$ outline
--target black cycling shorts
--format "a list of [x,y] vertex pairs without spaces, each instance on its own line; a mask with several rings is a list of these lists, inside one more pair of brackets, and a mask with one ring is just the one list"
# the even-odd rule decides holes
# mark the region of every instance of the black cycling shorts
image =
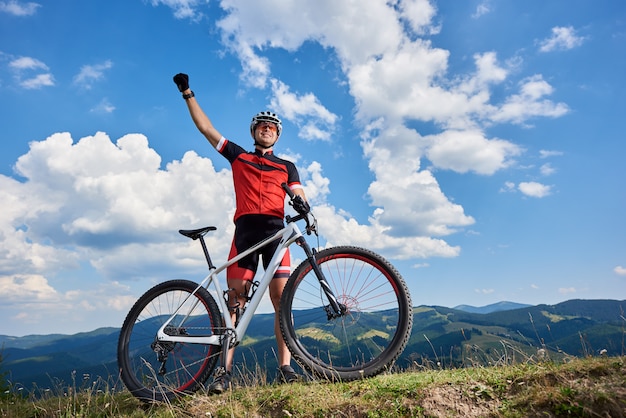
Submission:
[[[231,259],[240,253],[248,249],[259,242],[277,232],[284,227],[283,219],[267,215],[258,215],[257,214],[240,216],[235,222],[235,232],[228,259]],[[279,244],[279,239],[270,244],[247,256],[227,268],[227,279],[253,280],[257,270],[260,256],[265,270]],[[273,278],[288,278],[290,273],[290,254],[288,248]]]

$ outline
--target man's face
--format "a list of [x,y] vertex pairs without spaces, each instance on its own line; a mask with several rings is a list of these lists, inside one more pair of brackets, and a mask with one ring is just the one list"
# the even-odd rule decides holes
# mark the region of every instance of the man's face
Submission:
[[269,146],[274,144],[278,137],[276,124],[269,122],[259,122],[255,127],[255,138],[257,142],[265,146]]

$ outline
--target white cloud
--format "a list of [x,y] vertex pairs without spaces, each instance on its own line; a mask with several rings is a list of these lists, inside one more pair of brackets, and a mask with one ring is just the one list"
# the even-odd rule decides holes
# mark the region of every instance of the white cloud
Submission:
[[535,117],[551,117],[553,118],[562,116],[569,112],[568,106],[563,103],[555,103],[544,98],[544,96],[551,95],[554,89],[550,84],[545,81],[541,75],[535,75],[524,80],[520,83],[520,93],[509,97],[505,101],[503,105],[495,109],[490,117],[493,121],[501,123],[509,122],[517,124],[524,124],[526,120]]
[[515,192],[516,190],[516,186],[514,182],[507,181],[504,185],[500,190],[500,192]]
[[563,154],[564,153],[560,151],[548,150],[540,150],[540,158],[544,159],[547,158],[555,156],[562,156]]
[[288,86],[278,80],[271,80],[273,96],[269,105],[283,117],[299,126],[300,129],[299,136],[308,140],[317,140],[330,141],[337,122],[339,118],[324,107],[313,93],[309,93],[299,96],[291,92]]
[[17,274],[10,276],[0,276],[0,296],[7,305],[17,300],[22,301],[30,301],[34,302],[49,301],[54,301],[59,296],[55,290],[51,287],[43,276],[39,275],[30,275]]
[[67,333],[83,331],[88,327],[92,329],[99,326],[119,326],[125,315],[138,297],[130,293],[128,287],[117,282],[97,282],[93,284],[95,278],[90,278],[90,283],[81,286],[81,290],[60,291],[54,288],[52,280],[36,275],[15,275],[11,276],[0,276],[0,296],[3,300],[3,304],[0,310],[5,318],[10,318],[16,325],[16,333],[22,325],[28,325],[29,332],[47,334],[51,332],[49,319],[53,317],[55,322],[63,324],[63,332]]
[[9,1],[0,1],[0,12],[4,12],[16,16],[30,16],[35,14],[37,10],[41,5],[37,3],[31,2],[22,3],[15,0],[11,0]]
[[417,34],[437,34],[441,27],[432,26],[431,23],[436,14],[436,9],[432,3],[427,0],[404,0],[399,2],[399,7],[401,12],[400,16],[408,21],[413,32]]
[[26,70],[30,69],[35,70],[37,69],[48,70],[48,66],[42,62],[34,58],[30,57],[19,57],[19,58],[12,60],[9,64],[10,67],[16,70]]
[[569,50],[581,45],[584,41],[586,37],[577,36],[575,29],[571,26],[566,27],[556,27],[552,28],[552,36],[540,42],[540,52],[551,52],[557,50]]
[[545,185],[537,182],[522,182],[518,184],[518,188],[524,195],[532,197],[541,198],[545,197],[550,195],[551,193],[552,186]]
[[47,65],[41,61],[31,57],[21,57],[11,60],[8,67],[13,70],[15,79],[20,86],[26,89],[38,89],[43,87],[52,86],[55,84],[53,75],[48,71],[49,69]]
[[41,74],[25,79],[20,80],[19,84],[26,89],[38,89],[42,87],[54,86],[55,84],[52,74],[47,73],[45,74]]
[[[538,73],[519,82],[519,92],[505,97],[498,103],[492,103],[492,89],[508,81],[516,62],[500,63],[494,51],[474,55],[474,72],[448,78],[449,51],[434,47],[430,41],[419,36],[438,32],[435,3],[425,0],[402,1],[395,3],[379,0],[371,0],[366,8],[355,1],[336,2],[329,0],[314,3],[284,2],[277,8],[270,8],[258,1],[221,2],[226,14],[218,23],[224,44],[238,57],[243,69],[240,77],[251,87],[264,89],[271,86],[271,104],[300,127],[300,137],[325,140],[331,137],[336,117],[314,93],[295,94],[285,82],[274,75],[266,51],[273,49],[282,49],[295,54],[305,42],[314,42],[335,54],[355,103],[355,123],[361,131],[363,150],[375,179],[367,190],[374,209],[371,222],[393,235],[445,236],[473,223],[473,218],[465,214],[462,206],[451,202],[441,190],[431,171],[421,171],[420,162],[428,158],[436,168],[490,175],[510,166],[523,150],[510,140],[486,137],[482,128],[499,123],[527,124],[529,119],[540,117],[560,117],[569,111],[567,105],[549,100],[555,89]],[[550,186],[522,182],[520,191],[539,198],[550,193]],[[409,127],[414,121],[433,123],[441,131],[425,136]],[[489,12],[489,2],[482,2],[476,14]],[[371,31],[383,27],[385,31]]]
[[477,5],[475,12],[473,13],[471,17],[475,19],[479,18],[482,16],[491,12],[491,8],[488,1],[485,1]]
[[415,263],[417,264],[413,264],[411,267],[415,269],[423,268],[427,268],[431,266],[430,265],[429,263]]
[[[375,179],[367,190],[374,210],[370,223],[392,236],[446,236],[474,223],[473,217],[465,214],[462,205],[451,202],[441,190],[432,172],[421,169],[421,161],[428,158],[435,168],[489,175],[511,166],[523,150],[510,140],[485,136],[481,125],[499,123],[526,124],[529,119],[540,117],[559,117],[569,111],[567,105],[548,100],[554,89],[538,73],[519,82],[519,92],[505,97],[501,103],[491,103],[492,88],[508,81],[511,64],[501,65],[494,51],[474,55],[475,71],[447,79],[449,52],[435,47],[420,35],[437,33],[441,28],[434,21],[436,14],[435,3],[425,0],[406,0],[392,4],[383,0],[370,1],[367,8],[357,6],[357,1],[336,2],[329,0],[314,3],[284,2],[274,9],[260,2],[227,0],[220,3],[226,14],[217,24],[222,32],[222,41],[239,59],[242,66],[241,77],[249,87],[271,90],[270,103],[275,110],[298,126],[301,138],[324,140],[332,138],[337,117],[313,92],[296,93],[283,81],[273,75],[270,61],[264,54],[270,49],[281,49],[295,53],[306,42],[314,42],[335,53],[355,102],[355,120],[361,130],[363,150]],[[542,197],[550,194],[551,186],[530,182],[519,184],[518,189],[527,196]],[[201,3],[193,1],[153,1],[153,5],[164,4],[178,12],[198,8]],[[424,136],[409,127],[412,121],[433,122],[440,132]],[[476,9],[475,17],[490,11],[490,4],[484,0]],[[543,174],[551,173],[551,166],[544,165]],[[385,31],[371,31],[373,27],[384,27]],[[504,190],[515,191],[513,185]]]
[[113,112],[116,108],[115,106],[111,104],[109,100],[107,98],[103,98],[96,106],[91,109],[90,108],[90,112],[98,114],[108,114]]
[[[168,163],[161,169],[161,157],[148,146],[147,138],[139,134],[127,134],[113,143],[105,133],[100,132],[74,142],[69,133],[54,134],[45,140],[31,143],[29,151],[18,159],[14,169],[23,181],[0,175],[0,197],[6,206],[0,214],[0,296],[13,317],[23,322],[35,323],[55,312],[55,319],[72,322],[93,319],[100,325],[104,319],[117,321],[137,297],[128,286],[140,282],[142,291],[150,284],[167,278],[201,274],[206,268],[198,243],[179,236],[176,230],[211,225],[219,228],[205,238],[215,260],[225,260],[231,243],[233,228],[234,195],[232,189],[232,175],[229,170],[215,171],[212,161],[189,150],[181,160]],[[328,245],[351,244],[370,248],[392,259],[403,259],[458,256],[460,249],[428,235],[449,233],[449,224],[472,223],[472,219],[464,216],[459,206],[449,204],[435,186],[432,197],[422,191],[416,196],[405,196],[400,187],[393,199],[403,208],[413,211],[416,204],[433,206],[426,214],[418,212],[418,227],[425,231],[424,237],[402,231],[402,225],[408,225],[401,211],[375,209],[367,224],[360,223],[340,209],[327,204],[330,183],[318,162],[300,168],[302,180],[317,217],[323,226],[321,233]],[[64,279],[78,271],[87,276],[80,281],[89,284],[78,290]],[[415,181],[437,182],[425,171],[416,175]],[[442,200],[447,212],[441,217],[438,200]]]
[[198,10],[201,5],[208,3],[208,0],[151,0],[151,5],[156,6],[162,4],[174,10],[174,16],[179,19],[189,19],[193,21],[198,21],[203,17],[203,13]]
[[567,288],[560,288],[559,287],[558,292],[565,295],[572,294],[577,292],[577,289],[573,287],[569,287]]
[[472,171],[478,174],[489,175],[512,164],[512,158],[521,153],[521,148],[506,140],[485,138],[482,132],[469,130],[462,131],[448,130],[440,134],[428,137],[433,145],[427,150],[426,155],[435,167],[452,170],[461,173]]
[[614,270],[615,273],[621,276],[626,276],[626,267],[624,267],[620,265],[615,267]]
[[545,163],[547,164],[543,164],[540,168],[540,173],[544,176],[548,176],[554,174],[557,170],[549,163]]
[[110,60],[107,60],[102,63],[93,65],[84,65],[81,69],[79,73],[74,77],[74,83],[85,89],[91,89],[94,82],[101,80],[104,76],[105,71],[112,68],[113,64]]
[[[34,242],[45,242],[44,237],[48,237],[56,248],[75,246],[96,252],[137,242],[148,242],[190,224],[195,224],[204,218],[201,205],[208,202],[222,213],[229,213],[233,199],[226,198],[231,180],[225,174],[215,173],[211,161],[197,157],[194,153],[187,153],[182,160],[169,163],[166,170],[160,170],[161,158],[148,145],[147,139],[142,135],[126,135],[113,144],[105,133],[83,138],[75,144],[68,133],[54,134],[45,141],[31,143],[30,151],[18,159],[16,166],[17,173],[28,181],[14,185],[16,200],[26,207],[38,208],[25,213],[13,213],[10,223],[16,227],[26,225],[25,239]],[[213,201],[211,194],[226,196],[217,203]],[[200,181],[208,177],[214,180],[208,185]],[[220,225],[224,227],[230,223],[225,218]]]
[[504,81],[508,74],[508,70],[500,65],[497,59],[497,55],[493,52],[488,52],[483,54],[475,54],[473,58],[476,66],[476,72],[468,77],[462,78],[462,81],[457,88],[459,91],[469,95],[474,94],[481,96],[488,91],[490,84],[498,84]]

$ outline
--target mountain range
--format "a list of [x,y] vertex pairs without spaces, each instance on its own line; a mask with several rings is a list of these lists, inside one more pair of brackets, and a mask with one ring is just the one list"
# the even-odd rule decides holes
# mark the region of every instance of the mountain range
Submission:
[[[423,367],[457,367],[469,365],[487,365],[541,358],[556,360],[569,356],[612,355],[624,355],[626,351],[626,319],[624,314],[625,300],[571,300],[554,305],[539,305],[533,306],[506,302],[480,307],[463,305],[452,308],[437,306],[419,306],[413,308],[414,322],[411,339],[396,364],[400,368]],[[0,372],[4,372],[12,387],[37,388],[61,387],[65,385],[98,380],[109,388],[122,388],[117,375],[116,350],[119,328],[101,328],[93,331],[71,335],[33,335],[21,337],[0,336],[1,357]],[[259,314],[254,317],[246,337],[237,350],[235,361],[245,370],[256,370],[257,365],[265,369],[270,380],[276,368],[273,314]]]
[[458,305],[452,309],[460,310],[466,312],[484,314],[495,312],[531,307],[532,305],[518,303],[506,301],[499,302],[481,307],[476,307],[469,305]]

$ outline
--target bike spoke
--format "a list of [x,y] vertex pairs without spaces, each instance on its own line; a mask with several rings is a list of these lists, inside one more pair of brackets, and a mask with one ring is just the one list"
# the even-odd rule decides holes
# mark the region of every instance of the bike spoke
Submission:
[[[131,392],[141,399],[162,399],[174,397],[177,393],[192,392],[199,388],[212,371],[219,355],[220,346],[161,341],[156,340],[157,331],[170,319],[164,333],[175,336],[201,336],[212,335],[215,330],[222,327],[221,317],[215,302],[205,288],[189,297],[197,287],[195,283],[184,281],[171,281],[156,286],[139,299],[129,314],[120,333],[120,341],[118,349],[118,358],[122,371],[122,379]],[[178,310],[179,314],[172,316]]]
[[[399,355],[407,341],[411,323],[410,312],[410,301],[406,287],[398,273],[383,259],[371,252],[353,247],[342,247],[321,251],[317,257],[318,264],[338,303],[346,308],[345,314],[330,320],[326,312],[328,300],[311,266],[306,262],[297,268],[284,291],[288,293],[281,304],[281,326],[287,343],[297,359],[313,372],[327,377],[337,376],[343,379],[349,379],[380,372]],[[290,310],[290,321],[287,322],[286,310]]]

